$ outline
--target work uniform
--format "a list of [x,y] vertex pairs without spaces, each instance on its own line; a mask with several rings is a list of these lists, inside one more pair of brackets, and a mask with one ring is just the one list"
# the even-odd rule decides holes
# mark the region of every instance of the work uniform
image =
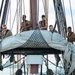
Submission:
[[[43,20],[45,21],[40,21],[39,24],[40,24],[40,28],[43,27],[45,27],[48,22],[46,21],[48,20]],[[45,29],[41,29],[43,30],[47,30],[47,28],[43,28]]]
[[3,39],[4,39],[12,35],[12,32],[11,31],[7,29],[7,30],[2,32],[2,35]]
[[75,42],[75,33],[71,32],[69,34],[68,32],[67,41],[68,41],[72,43]]
[[24,20],[26,21],[21,22],[21,29],[20,30],[21,32],[30,30],[30,21]]

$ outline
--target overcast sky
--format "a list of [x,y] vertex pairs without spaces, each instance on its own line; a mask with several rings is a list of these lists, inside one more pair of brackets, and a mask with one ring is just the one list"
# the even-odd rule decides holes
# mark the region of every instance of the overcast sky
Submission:
[[[71,16],[70,7],[69,0],[61,0],[64,1],[65,9],[66,15],[65,13],[66,16],[67,26],[71,26],[72,27],[75,29],[75,25],[74,28],[72,25],[72,21]],[[48,15],[49,19],[48,17],[49,23],[48,21],[49,25],[52,24],[54,25],[55,23],[55,15],[53,3],[53,0],[49,0],[49,15],[48,13],[49,17]],[[12,18],[13,19],[16,11],[17,6],[16,8],[17,4],[16,6],[16,0],[11,0],[11,11],[12,17],[11,15]],[[25,4],[25,13],[27,16],[28,21],[30,16],[29,14],[30,10],[29,12],[29,0],[23,0],[25,1],[24,6]],[[74,26],[75,24],[75,0],[70,0],[71,2],[72,11]],[[39,2],[39,8],[40,6],[39,11],[39,20],[41,20],[41,15],[44,14],[44,10],[42,2],[42,0],[39,0],[40,4]],[[3,0],[0,0],[0,8],[1,6],[1,1]],[[13,22],[13,20],[11,22],[12,24]],[[7,27],[10,28],[10,26]],[[24,11],[24,8],[23,9]],[[16,22],[16,21],[15,20],[15,22]],[[9,24],[9,23],[8,22],[8,24]],[[16,30],[16,27],[15,28]]]

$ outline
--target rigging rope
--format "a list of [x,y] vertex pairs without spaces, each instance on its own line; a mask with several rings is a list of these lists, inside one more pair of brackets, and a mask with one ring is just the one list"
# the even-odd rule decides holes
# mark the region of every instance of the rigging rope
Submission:
[[23,6],[24,16],[25,14],[25,0],[23,0]]
[[65,15],[65,7],[64,0],[61,0],[63,11]]
[[5,20],[6,23],[5,24],[7,25],[8,18],[10,7],[11,3],[10,5],[10,0],[8,4],[8,9],[6,17],[6,22]]
[[16,16],[18,9],[19,3],[20,5],[20,0],[19,0],[18,5],[15,12],[14,18],[12,23],[11,30],[13,29],[14,24]]
[[18,1],[20,0],[17,0],[17,19],[16,17],[17,21],[17,30],[16,28],[17,32],[16,32],[18,35],[18,31],[19,19],[19,8]]
[[[19,60],[12,64],[10,64],[4,67],[3,66],[0,66],[0,70],[3,70],[3,68],[6,68],[13,65],[17,63],[26,57],[23,57],[20,59]],[[23,64],[21,65],[20,71],[19,71],[19,69],[14,74],[11,75],[14,75],[14,74],[19,75],[18,73],[20,72],[22,73],[21,71],[23,71],[21,69],[25,65],[23,61]],[[6,62],[6,65],[9,60]],[[18,71],[19,71],[19,72]]]
[[74,31],[74,26],[73,15],[72,10],[71,1],[69,0],[70,9],[71,17],[72,23],[73,33]]
[[10,1],[10,29],[11,27],[11,0]]
[[3,70],[3,68],[6,68],[19,62],[20,61],[22,61],[20,60],[25,58],[23,57],[14,63],[10,64],[6,66],[6,64],[9,62],[10,58],[4,65],[0,65],[0,70]]
[[[8,0],[8,7],[6,15],[5,24],[7,25],[8,16],[10,7],[10,2]],[[4,0],[2,2],[1,10],[0,13],[2,11],[3,4]],[[0,14],[0,15],[1,15],[2,14]]]
[[[46,58],[44,56],[45,59],[49,61],[49,62],[55,66],[57,65],[55,64]],[[59,68],[63,68],[64,67],[58,66]]]
[[62,0],[62,3],[63,11],[66,19],[66,17],[65,7],[64,0]]
[[5,65],[9,62],[10,58],[3,66],[3,68],[6,68],[17,63],[23,59],[25,58],[23,57],[14,63],[10,64],[6,66]]
[[0,10],[0,18],[1,16],[3,6],[4,0],[2,0],[2,2]]
[[37,13],[36,17],[37,23],[38,25],[39,21],[39,0],[37,0],[37,11],[36,9]]

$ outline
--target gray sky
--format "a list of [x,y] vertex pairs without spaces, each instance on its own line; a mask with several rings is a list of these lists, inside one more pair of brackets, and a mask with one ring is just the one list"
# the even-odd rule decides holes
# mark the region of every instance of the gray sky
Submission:
[[[75,29],[75,25],[74,28],[72,25],[72,21],[71,16],[70,7],[69,0],[62,0],[60,1],[64,1],[65,9],[66,15],[65,13],[66,16],[67,26],[71,26],[72,27]],[[54,26],[55,22],[55,15],[53,3],[53,0],[49,0],[49,8],[48,19],[49,23],[48,21],[49,26],[51,24],[53,24]],[[16,11],[16,7],[17,9],[16,5],[17,6],[16,4],[16,0],[11,0],[11,24],[12,26],[14,16]],[[23,0],[25,1],[24,6],[25,4],[25,13],[27,16],[28,21],[30,17],[29,11],[30,13],[29,8],[29,0]],[[44,14],[44,10],[42,2],[42,0],[39,0],[40,4],[39,2],[39,20],[41,20],[41,15]],[[74,26],[75,24],[75,0],[70,0],[71,2],[72,11]],[[9,30],[10,28],[9,24],[10,26],[9,20],[10,22],[10,17],[8,20],[8,24],[7,22],[8,26]],[[16,27],[14,26],[12,27],[16,30]],[[3,0],[0,0],[0,5],[1,5],[1,1]],[[16,33],[16,31],[14,32]],[[0,6],[0,7],[1,7],[2,6]],[[24,11],[24,8],[23,9]],[[16,20],[15,21],[16,23]],[[14,31],[14,30],[13,29],[13,31]]]

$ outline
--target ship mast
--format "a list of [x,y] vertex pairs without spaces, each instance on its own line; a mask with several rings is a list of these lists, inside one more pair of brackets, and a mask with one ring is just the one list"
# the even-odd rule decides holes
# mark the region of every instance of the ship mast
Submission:
[[[37,2],[39,0],[30,0],[30,18],[32,29],[35,30],[37,26],[38,19],[37,14],[38,16],[37,9],[38,8],[37,5],[38,5]],[[30,73],[33,74],[38,74],[38,64],[29,64],[31,65],[30,69]],[[35,57],[34,55],[31,55],[32,58]],[[27,56],[29,56],[28,54]],[[33,60],[34,59],[32,59],[32,60]],[[36,60],[36,59],[35,58],[35,60]]]
[[59,33],[64,37],[66,38],[65,32],[66,34],[67,31],[67,27],[65,15],[63,9],[62,5],[61,0],[53,0],[54,4],[55,12],[57,24]]
[[[67,27],[66,21],[65,14],[63,9],[61,0],[53,0],[54,4],[55,12],[56,18],[56,22],[58,29],[59,32],[62,36],[63,37],[66,39]],[[64,58],[63,57],[63,59],[64,59]],[[64,64],[65,66],[65,63]],[[65,70],[65,67],[64,68]]]
[[37,13],[37,9],[36,11],[37,7],[37,0],[30,0],[30,18],[33,30],[34,29],[36,29],[37,19],[36,17]]

